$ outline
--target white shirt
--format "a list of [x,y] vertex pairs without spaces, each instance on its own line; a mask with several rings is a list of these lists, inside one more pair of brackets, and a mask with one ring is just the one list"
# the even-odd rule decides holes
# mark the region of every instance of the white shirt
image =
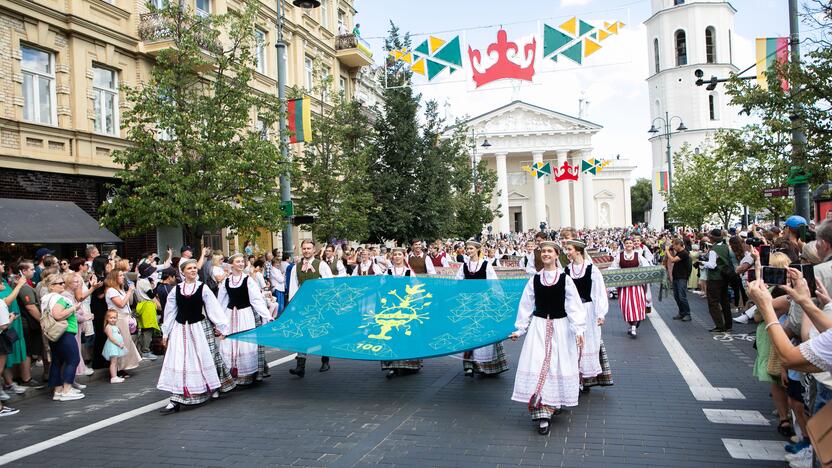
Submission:
[[576,279],[583,278],[586,273],[586,270],[591,268],[591,273],[592,285],[590,294],[597,318],[605,318],[609,308],[609,302],[606,288],[601,270],[592,264],[585,261],[582,265],[578,266],[571,262],[567,268],[567,272],[571,278]]
[[427,273],[429,275],[435,275],[436,271],[431,259],[425,252],[421,252],[419,255],[412,253],[408,256],[408,264],[410,261],[410,259],[415,257],[424,259]]
[[107,308],[116,311],[120,314],[130,314],[131,312],[129,302],[125,303],[124,307],[117,307],[111,298],[119,297],[123,299],[126,298],[126,292],[117,290],[116,288],[108,288],[105,293]]
[[380,266],[376,264],[371,260],[357,264],[353,271],[351,276],[360,276],[359,272],[368,272],[371,268],[374,275],[380,275],[384,273],[384,269]]
[[[333,272],[333,276],[340,277],[346,277],[347,275],[346,269],[342,261],[340,260],[336,260],[336,272]],[[330,260],[326,260],[324,261],[327,263],[327,267],[331,270],[329,271],[332,272],[330,266],[329,268],[329,264]]]
[[283,269],[276,267],[272,265],[270,272],[270,281],[272,290],[283,291],[285,288],[285,274]]
[[[570,325],[571,329],[576,336],[583,336],[586,326],[586,313],[582,303],[581,299],[572,279],[567,275],[565,278],[565,288],[566,300],[564,305]],[[534,284],[535,276],[531,276],[524,290],[518,307],[518,311],[515,326],[517,335],[521,336],[525,334],[531,322],[535,308],[535,301]],[[558,267],[556,271],[552,271],[540,270],[541,280],[548,284],[554,281],[557,274],[563,275],[564,271]]]
[[[225,311],[211,290],[204,286],[202,289],[203,308],[210,322],[224,335],[228,334],[230,327]],[[176,301],[177,289],[194,293],[202,283],[197,280],[194,284],[182,283],[176,286],[169,293],[164,309],[164,318],[161,330],[164,338],[168,337],[171,331],[178,323],[175,318],[178,312]]]
[[460,266],[455,276],[455,279],[465,279],[464,273],[464,269],[465,265],[468,265],[469,272],[477,272],[483,267],[483,263],[485,263],[486,273],[486,279],[499,279],[493,267],[490,262],[486,259],[481,259],[477,262],[467,262]]
[[[290,302],[299,289],[297,276],[297,272],[303,269],[304,264],[307,262],[311,265],[314,259],[307,259],[301,258],[298,262],[292,269],[290,277],[288,294]],[[325,262],[321,261],[319,264],[319,273],[321,278],[332,278],[333,276],[330,268]]]
[[9,317],[10,319],[10,312],[7,305],[6,305],[5,301],[0,299],[0,326],[8,325],[10,322]]

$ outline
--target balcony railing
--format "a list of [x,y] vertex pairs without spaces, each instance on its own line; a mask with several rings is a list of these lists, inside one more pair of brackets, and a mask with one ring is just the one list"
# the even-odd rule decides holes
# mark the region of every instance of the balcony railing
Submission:
[[[140,39],[145,42],[153,42],[168,41],[172,40],[175,32],[170,19],[165,17],[160,13],[156,12],[154,13],[148,13],[140,15],[138,34]],[[208,50],[214,50],[217,44],[207,34],[198,38],[198,42],[201,48]]]
[[358,49],[371,58],[373,54],[372,53],[369,43],[368,43],[360,37],[353,34],[344,34],[336,37],[335,46],[336,51],[348,49]]

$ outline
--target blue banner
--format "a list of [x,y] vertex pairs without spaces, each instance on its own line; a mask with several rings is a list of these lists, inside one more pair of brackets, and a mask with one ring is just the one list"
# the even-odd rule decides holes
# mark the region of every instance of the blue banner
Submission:
[[311,280],[304,283],[279,319],[252,330],[233,335],[228,339],[236,339],[290,351],[348,359],[369,360],[401,360],[434,357],[462,352],[504,340],[513,331],[519,301],[528,279],[486,280],[459,280],[424,277],[415,278],[380,275]]

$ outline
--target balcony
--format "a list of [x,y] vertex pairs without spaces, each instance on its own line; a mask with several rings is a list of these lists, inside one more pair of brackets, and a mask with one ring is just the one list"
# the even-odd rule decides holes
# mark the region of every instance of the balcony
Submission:
[[[154,56],[158,55],[161,51],[175,47],[174,34],[174,29],[169,18],[165,18],[161,13],[147,13],[140,16],[138,32],[140,39],[143,43],[144,52]],[[204,52],[211,50],[216,50],[216,45],[210,37],[200,37],[199,44]]]
[[336,57],[346,66],[350,68],[356,68],[364,66],[368,66],[372,64],[372,53],[367,42],[353,34],[344,34],[336,37],[335,41]]

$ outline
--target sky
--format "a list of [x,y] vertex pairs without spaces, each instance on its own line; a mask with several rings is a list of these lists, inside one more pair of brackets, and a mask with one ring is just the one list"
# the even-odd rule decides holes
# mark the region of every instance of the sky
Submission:
[[[467,43],[482,51],[495,40],[500,24],[507,30],[509,40],[524,44],[537,35],[542,22],[555,26],[575,15],[596,25],[605,20],[619,20],[626,24],[621,33],[602,42],[603,47],[580,66],[562,58],[557,64],[538,59],[533,83],[504,80],[475,88],[470,76],[458,72],[454,75],[444,74],[429,83],[425,80],[416,82],[414,89],[426,99],[435,99],[450,119],[479,115],[517,99],[573,116],[578,116],[578,101],[582,94],[590,102],[585,118],[604,127],[593,139],[595,158],[614,158],[618,155],[637,166],[632,182],[638,177],[651,178],[651,156],[647,130],[650,126],[647,80],[649,72],[645,21],[651,14],[651,0],[527,0],[522,2],[502,0],[355,0],[362,35],[372,47],[376,63],[381,64],[384,56],[383,45],[391,20],[404,32],[411,32],[415,46],[430,33],[449,38],[459,34],[462,40],[463,58],[467,71]],[[737,11],[734,20],[734,62],[741,70],[754,63],[754,37],[788,36],[788,0],[732,0],[732,4]]]

